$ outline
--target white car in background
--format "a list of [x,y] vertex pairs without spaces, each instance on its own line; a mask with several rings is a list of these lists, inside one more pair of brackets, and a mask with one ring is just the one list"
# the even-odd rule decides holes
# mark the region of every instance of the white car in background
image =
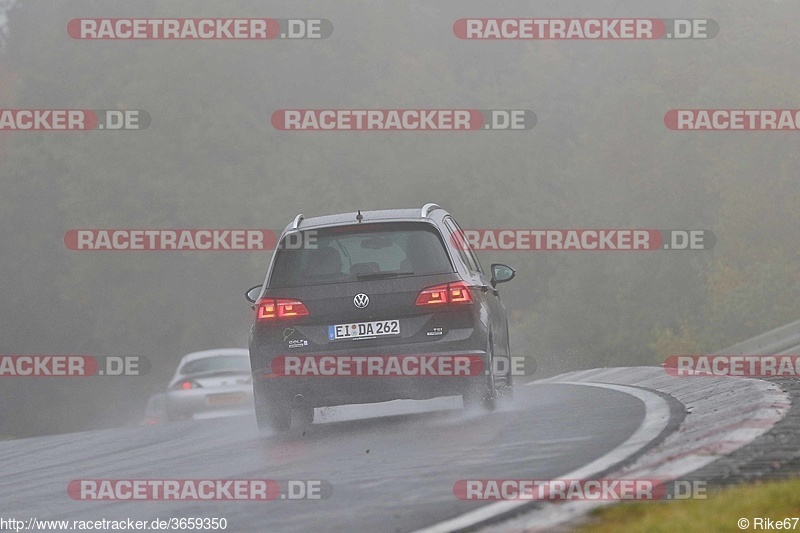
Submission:
[[194,352],[186,355],[181,359],[175,374],[167,386],[166,399],[166,412],[170,421],[247,414],[252,414],[254,410],[251,368],[248,349],[229,348]]

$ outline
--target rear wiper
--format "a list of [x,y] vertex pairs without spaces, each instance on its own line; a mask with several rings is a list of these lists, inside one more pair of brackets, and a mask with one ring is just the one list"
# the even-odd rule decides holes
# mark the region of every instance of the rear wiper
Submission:
[[401,277],[409,276],[413,276],[415,274],[412,272],[380,272],[378,273],[369,273],[357,274],[357,278],[359,281],[363,280],[376,279],[383,279]]

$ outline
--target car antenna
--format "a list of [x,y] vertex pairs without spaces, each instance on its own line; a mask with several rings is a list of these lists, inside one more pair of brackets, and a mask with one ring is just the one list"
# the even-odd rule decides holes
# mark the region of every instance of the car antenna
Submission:
[[359,208],[356,218],[356,219],[360,224],[363,219],[363,217]]

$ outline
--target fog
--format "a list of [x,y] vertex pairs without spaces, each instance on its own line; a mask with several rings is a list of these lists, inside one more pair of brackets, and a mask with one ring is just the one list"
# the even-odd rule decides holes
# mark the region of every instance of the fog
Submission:
[[[207,348],[246,347],[252,312],[243,292],[263,281],[271,251],[74,251],[64,244],[66,231],[81,228],[252,228],[279,231],[300,212],[308,216],[439,203],[466,228],[632,228],[712,230],[718,240],[711,251],[482,251],[482,263],[505,262],[517,269],[517,278],[500,291],[510,315],[512,351],[538,359],[541,376],[578,368],[657,364],[670,354],[710,352],[800,317],[797,234],[800,226],[797,131],[671,131],[663,120],[669,109],[779,109],[796,107],[800,73],[796,66],[800,5],[792,2],[636,1],[531,2],[292,2],[218,1],[131,2],[18,0],[8,11],[0,57],[0,94],[4,109],[131,109],[147,111],[151,124],[141,131],[0,131],[0,299],[0,355],[39,354],[139,355],[151,360],[150,374],[140,377],[42,378],[0,377],[0,437],[17,437],[132,424],[141,417],[148,396],[167,382],[182,354]],[[333,35],[322,40],[184,41],[75,40],[67,34],[67,23],[75,17],[318,17],[332,22]],[[721,30],[713,39],[610,41],[471,41],[456,38],[452,23],[463,17],[596,17],[714,18]],[[536,127],[525,131],[277,131],[269,118],[280,109],[526,109],[536,113]]]

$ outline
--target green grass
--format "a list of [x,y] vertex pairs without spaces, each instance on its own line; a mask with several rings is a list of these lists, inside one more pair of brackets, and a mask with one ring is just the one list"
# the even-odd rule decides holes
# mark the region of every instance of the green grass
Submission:
[[[579,528],[580,532],[597,533],[625,531],[629,532],[668,533],[688,531],[717,532],[743,531],[736,525],[740,518],[747,518],[751,524],[744,531],[776,531],[776,529],[754,528],[754,518],[759,517],[775,520],[786,518],[800,517],[800,478],[785,481],[753,484],[734,487],[715,493],[709,494],[707,499],[701,500],[626,503],[598,509],[591,514],[589,523]],[[800,519],[793,531],[800,532]],[[793,521],[789,525],[790,532],[794,525]]]

